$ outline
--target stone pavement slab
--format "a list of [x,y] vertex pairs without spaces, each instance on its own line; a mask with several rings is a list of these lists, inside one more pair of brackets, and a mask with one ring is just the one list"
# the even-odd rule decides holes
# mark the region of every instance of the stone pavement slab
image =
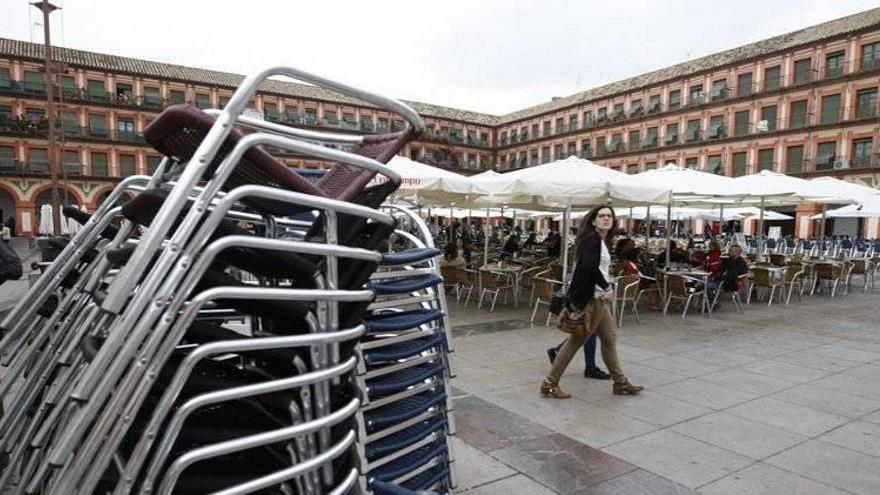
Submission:
[[818,440],[812,440],[768,459],[767,463],[793,472],[802,476],[859,494],[874,495],[880,492],[880,458],[861,453]]
[[752,465],[742,470],[727,476],[700,489],[699,493],[706,495],[840,495],[847,493],[832,487],[766,464],[761,463]]
[[809,437],[813,437],[846,423],[849,419],[843,416],[827,413],[803,406],[772,398],[762,398],[728,409],[727,413],[749,420],[778,428]]
[[696,488],[745,467],[754,462],[749,458],[667,430],[663,430],[638,437],[603,449],[607,453],[620,458],[630,463],[690,488]]
[[755,399],[758,395],[712,383],[699,379],[689,379],[667,384],[653,389],[656,393],[672,397],[695,404],[714,409],[723,409]]
[[756,460],[760,460],[787,449],[808,439],[806,437],[773,427],[763,425],[722,412],[718,412],[691,420],[672,427],[672,431],[740,454]]

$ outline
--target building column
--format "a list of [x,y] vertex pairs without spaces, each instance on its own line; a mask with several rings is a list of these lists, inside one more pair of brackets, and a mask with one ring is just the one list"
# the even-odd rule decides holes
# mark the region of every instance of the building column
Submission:
[[749,216],[751,217],[747,217],[741,221],[742,231],[743,235],[752,235],[757,230],[756,223],[757,223],[753,216]]
[[799,238],[804,238],[815,237],[818,233],[817,226],[818,222],[811,220],[814,215],[821,213],[821,207],[814,203],[803,203],[798,205],[796,209],[795,228],[794,235]]
[[864,237],[867,239],[873,239],[880,238],[880,218],[866,218],[864,228]]
[[35,206],[31,203],[20,203],[16,205],[16,225],[19,235],[31,235],[35,234],[36,227],[35,222]]

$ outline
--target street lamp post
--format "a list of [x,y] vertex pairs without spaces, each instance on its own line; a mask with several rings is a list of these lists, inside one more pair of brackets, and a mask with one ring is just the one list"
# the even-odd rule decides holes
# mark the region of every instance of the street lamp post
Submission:
[[53,229],[53,235],[58,237],[61,233],[61,219],[58,174],[59,165],[55,128],[55,123],[54,82],[54,71],[51,47],[49,18],[50,12],[60,9],[47,1],[43,0],[30,3],[42,12],[43,16],[44,42],[44,75],[47,103],[47,112],[49,121],[48,132],[48,144],[47,155],[49,162],[49,168],[51,180],[51,194]]

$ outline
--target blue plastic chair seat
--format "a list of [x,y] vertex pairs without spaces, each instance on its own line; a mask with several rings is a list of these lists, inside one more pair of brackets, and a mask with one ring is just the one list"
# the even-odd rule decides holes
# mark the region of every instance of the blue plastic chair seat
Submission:
[[384,253],[382,259],[381,264],[385,266],[406,265],[424,261],[436,257],[441,252],[435,248],[415,248],[404,251],[392,253]]
[[425,363],[367,380],[366,381],[367,392],[370,398],[374,399],[399,392],[444,372],[445,366],[441,360],[437,362]]
[[442,283],[442,277],[433,274],[419,276],[385,280],[372,280],[366,283],[366,288],[372,291],[378,295],[390,295],[407,294],[435,286]]
[[434,335],[418,339],[415,339],[368,350],[364,352],[364,362],[369,365],[383,362],[394,361],[407,358],[418,355],[428,349],[442,345],[444,340],[443,334],[435,334]]
[[367,333],[390,332],[408,330],[435,321],[440,320],[443,316],[443,312],[438,309],[422,309],[392,313],[384,313],[370,317],[365,323]]
[[372,461],[403,449],[421,440],[433,432],[444,429],[447,420],[442,416],[436,416],[412,426],[394,434],[384,437],[377,441],[368,443],[365,447],[365,454],[368,460]]
[[[446,465],[440,465],[426,471],[411,479],[404,482],[404,486],[409,489],[416,490],[428,490],[445,478],[448,478],[450,472]],[[442,493],[448,492],[445,483]]]
[[375,409],[364,412],[364,420],[367,430],[371,433],[408,420],[413,418],[444,402],[446,398],[445,394],[437,390],[430,390],[392,403]]
[[393,480],[408,473],[429,462],[433,459],[446,453],[446,448],[445,439],[441,439],[436,442],[422,447],[401,457],[379,467],[367,473],[369,477],[385,481]]

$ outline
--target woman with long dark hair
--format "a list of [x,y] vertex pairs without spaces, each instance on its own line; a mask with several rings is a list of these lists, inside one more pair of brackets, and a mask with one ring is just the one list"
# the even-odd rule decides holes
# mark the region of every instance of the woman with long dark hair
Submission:
[[[567,297],[568,310],[575,319],[581,314],[588,316],[590,328],[594,330],[601,343],[601,353],[613,381],[613,394],[618,395],[634,395],[642,391],[643,387],[629,383],[620,368],[616,347],[616,331],[609,304],[613,297],[613,290],[608,282],[611,259],[608,235],[616,223],[613,209],[607,206],[601,206],[591,210],[582,220],[576,240],[577,259]],[[569,363],[588,337],[572,335],[558,353],[548,376],[541,385],[540,392],[542,396],[563,399],[572,397],[559,386],[559,381]]]

